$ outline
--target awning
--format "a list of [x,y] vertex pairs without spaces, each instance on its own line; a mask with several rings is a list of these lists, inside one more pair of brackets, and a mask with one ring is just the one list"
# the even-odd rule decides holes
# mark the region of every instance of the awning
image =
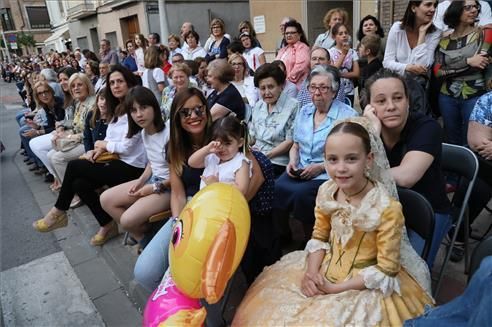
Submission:
[[54,32],[53,33],[53,34],[44,41],[45,45],[50,44],[48,43],[53,43],[63,36],[63,35],[69,31],[69,30],[68,26],[63,26],[63,27]]

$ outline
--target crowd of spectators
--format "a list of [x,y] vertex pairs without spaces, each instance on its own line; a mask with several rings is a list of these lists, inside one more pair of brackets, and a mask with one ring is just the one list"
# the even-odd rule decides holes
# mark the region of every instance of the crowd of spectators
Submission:
[[[247,185],[241,178],[231,179],[243,192],[251,206],[252,230],[242,268],[250,284],[263,268],[279,259],[282,245],[292,237],[288,219],[298,220],[304,227],[304,242],[309,241],[315,222],[315,203],[319,187],[330,178],[325,167],[325,141],[337,120],[364,115],[381,138],[390,167],[390,173],[397,186],[418,191],[430,202],[435,212],[436,225],[431,252],[426,262],[431,270],[440,244],[451,227],[450,204],[446,193],[459,191],[458,177],[441,172],[442,142],[471,147],[481,162],[480,173],[475,192],[480,195],[470,205],[471,221],[478,216],[492,196],[492,106],[491,77],[488,72],[492,56],[491,38],[492,22],[489,5],[485,1],[466,0],[437,5],[437,1],[410,1],[402,19],[385,31],[376,17],[368,16],[360,20],[359,30],[352,34],[349,14],[342,8],[331,9],[323,19],[326,30],[310,46],[300,22],[290,17],[282,18],[276,59],[269,64],[251,22],[242,21],[237,30],[228,34],[223,19],[212,19],[209,31],[196,31],[190,21],[182,24],[179,35],[169,34],[166,46],[156,32],[145,38],[141,33],[126,41],[117,52],[107,39],[101,40],[98,54],[86,49],[59,53],[54,51],[1,64],[2,78],[8,82],[15,81],[24,105],[17,114],[21,147],[30,171],[42,176],[59,198],[46,216],[34,222],[33,227],[41,233],[67,226],[69,209],[86,204],[101,226],[91,239],[91,245],[100,246],[118,234],[118,223],[143,250],[135,267],[135,279],[151,291],[158,285],[168,265],[166,253],[174,218],[169,218],[155,236],[148,218],[167,209],[176,218],[189,199],[205,184],[220,180],[222,161],[200,163],[206,153],[237,152],[239,145],[248,147],[238,162],[248,162]],[[410,242],[417,249],[422,248],[422,239],[409,231]],[[245,134],[226,133],[228,124],[241,127]],[[463,249],[457,245],[452,259],[460,261]],[[245,166],[240,164],[231,174],[239,174]],[[202,176],[204,167],[216,176]],[[222,134],[216,137],[218,123]],[[218,166],[209,169],[206,163]]]

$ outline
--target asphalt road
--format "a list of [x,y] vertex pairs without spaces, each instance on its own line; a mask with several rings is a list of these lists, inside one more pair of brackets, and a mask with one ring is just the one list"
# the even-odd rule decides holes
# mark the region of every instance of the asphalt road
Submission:
[[[41,211],[35,201],[32,193],[14,161],[16,155],[19,155],[20,139],[18,135],[18,126],[15,120],[15,114],[21,107],[21,100],[18,94],[14,83],[6,83],[0,79],[0,138],[6,147],[5,151],[0,154],[0,247],[0,265],[1,271],[18,266],[44,256],[60,251],[60,247],[52,233],[43,234],[35,232],[31,225],[33,221],[41,216]],[[28,178],[35,178],[33,173]],[[50,192],[47,186],[45,191]]]

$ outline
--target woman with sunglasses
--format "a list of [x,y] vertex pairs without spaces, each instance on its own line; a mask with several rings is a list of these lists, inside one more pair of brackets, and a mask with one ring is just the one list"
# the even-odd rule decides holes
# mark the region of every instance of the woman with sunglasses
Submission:
[[492,54],[491,43],[492,29],[484,29],[474,26],[481,8],[478,1],[471,0],[465,1],[453,1],[448,8],[444,16],[444,23],[454,29],[452,33],[442,38],[437,48],[434,67],[435,76],[442,81],[439,96],[439,105],[449,143],[461,145],[467,144],[467,134],[469,117],[479,97],[486,92],[487,81],[485,75]]
[[[177,93],[171,106],[170,127],[170,138],[168,152],[171,192],[171,209],[173,217],[178,217],[186,204],[199,190],[203,168],[192,168],[187,163],[189,158],[193,153],[207,144],[211,141],[212,121],[212,115],[207,105],[207,101],[199,89],[193,88],[188,88]],[[152,239],[138,258],[134,271],[136,281],[150,291],[154,290],[161,280],[168,266],[167,251],[172,232],[173,219],[171,218]],[[253,202],[261,192],[267,178],[273,183],[273,172],[268,160],[261,153],[253,151],[248,157],[252,162],[253,171],[246,197],[250,202],[253,221],[256,213],[262,210],[267,211],[268,202],[262,202],[263,206],[260,210],[254,209]],[[261,261],[263,266],[254,273],[259,273],[264,265],[274,262],[276,258],[270,261],[263,258],[275,252],[264,246],[262,253],[255,253],[257,263]],[[266,215],[260,223],[265,234],[271,236],[273,232],[267,223],[271,223],[271,216]],[[252,235],[257,235],[253,227]],[[251,281],[255,278],[252,276]]]

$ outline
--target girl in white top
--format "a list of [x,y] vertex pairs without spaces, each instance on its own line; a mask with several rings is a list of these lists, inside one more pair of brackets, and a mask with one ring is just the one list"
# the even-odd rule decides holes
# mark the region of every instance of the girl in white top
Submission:
[[229,115],[216,121],[213,128],[212,142],[192,154],[188,161],[189,166],[193,168],[205,168],[202,177],[201,188],[216,182],[221,182],[235,185],[244,195],[247,192],[252,172],[251,163],[246,157],[243,151],[247,151],[247,132],[246,123],[239,121],[234,115]]
[[266,59],[264,54],[264,50],[261,47],[257,46],[256,41],[253,41],[249,33],[245,32],[239,36],[240,41],[245,49],[243,55],[247,62],[250,69],[255,72],[258,67],[266,63]]
[[169,175],[169,170],[166,158],[166,146],[169,139],[169,126],[164,123],[160,111],[159,105],[150,90],[141,86],[137,86],[130,90],[126,98],[128,123],[128,138],[141,133],[143,143],[148,160],[145,170],[138,179],[110,188],[101,195],[101,205],[106,212],[126,230],[130,232],[134,239],[140,241],[144,239],[144,235],[148,228],[148,218],[155,214],[166,210],[170,208]]
[[142,85],[152,91],[152,92],[159,104],[161,101],[161,94],[164,89],[169,83],[163,71],[160,66],[160,51],[158,47],[154,46],[149,46],[145,52],[145,68],[143,72],[142,79]]
[[437,1],[433,0],[429,1],[421,1],[418,5],[413,1],[409,2],[407,9],[402,20],[394,23],[389,32],[384,55],[383,67],[403,75],[407,72],[417,75],[428,76],[428,71],[434,60],[434,53],[441,37],[441,31],[434,26],[432,21],[436,9]]
[[147,47],[147,39],[141,34],[136,34],[135,37],[135,44],[136,48],[135,50],[136,62],[138,70],[137,74],[141,76],[143,72],[145,67],[144,66],[144,54]]

